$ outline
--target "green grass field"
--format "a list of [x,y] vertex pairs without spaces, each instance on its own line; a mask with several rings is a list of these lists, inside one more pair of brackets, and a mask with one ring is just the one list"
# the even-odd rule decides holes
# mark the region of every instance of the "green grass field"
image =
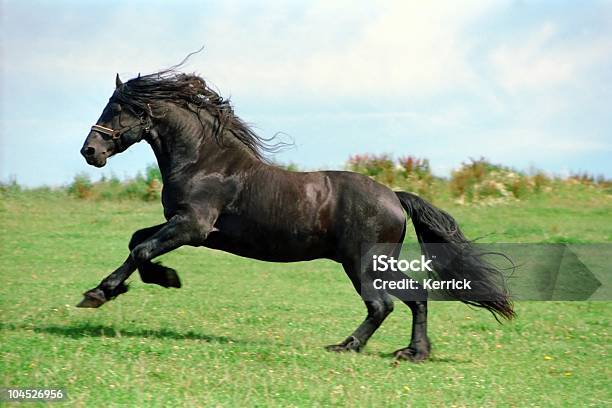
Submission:
[[[135,201],[82,201],[58,192],[25,192],[3,195],[0,210],[0,249],[1,371],[3,387],[63,387],[68,393],[67,405],[85,407],[123,405],[154,406],[523,406],[609,406],[612,402],[609,325],[612,314],[612,302],[521,302],[516,305],[518,320],[500,326],[488,313],[456,302],[431,302],[429,331],[434,349],[430,360],[421,364],[395,363],[389,354],[409,342],[410,314],[400,303],[362,353],[337,355],[326,352],[322,346],[342,340],[363,320],[365,309],[340,267],[330,261],[284,264],[263,263],[205,249],[183,248],[161,258],[165,264],[177,268],[185,287],[176,291],[141,283],[136,273],[131,279],[131,291],[98,309],[76,309],[82,292],[94,286],[127,256],[127,243],[133,231],[162,221],[160,204]],[[468,237],[485,236],[484,242],[612,242],[612,198],[578,185],[573,189],[496,207],[457,206],[449,201],[435,202],[456,217]]]

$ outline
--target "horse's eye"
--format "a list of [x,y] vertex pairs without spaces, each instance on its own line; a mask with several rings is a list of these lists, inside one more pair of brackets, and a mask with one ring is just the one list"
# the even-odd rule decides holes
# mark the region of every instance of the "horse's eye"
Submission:
[[112,111],[117,112],[121,112],[121,109],[122,111],[121,105],[117,104],[118,103],[113,103],[112,105],[111,103],[111,107]]

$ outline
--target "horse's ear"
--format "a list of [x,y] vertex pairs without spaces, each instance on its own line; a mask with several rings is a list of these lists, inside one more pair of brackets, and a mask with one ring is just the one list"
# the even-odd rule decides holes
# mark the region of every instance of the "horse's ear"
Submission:
[[116,77],[116,88],[118,88],[123,85],[123,84],[119,77],[119,75],[117,72]]

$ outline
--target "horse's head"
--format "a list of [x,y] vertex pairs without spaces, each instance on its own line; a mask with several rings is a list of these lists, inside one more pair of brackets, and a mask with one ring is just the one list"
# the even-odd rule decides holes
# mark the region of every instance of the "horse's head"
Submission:
[[105,107],[100,117],[89,133],[80,152],[85,158],[88,164],[98,167],[103,167],[106,163],[107,159],[113,155],[124,151],[133,144],[141,141],[150,128],[150,121],[148,112],[136,112],[134,108],[127,104],[122,104],[117,95],[123,85],[117,74],[116,79],[116,88],[115,92]]

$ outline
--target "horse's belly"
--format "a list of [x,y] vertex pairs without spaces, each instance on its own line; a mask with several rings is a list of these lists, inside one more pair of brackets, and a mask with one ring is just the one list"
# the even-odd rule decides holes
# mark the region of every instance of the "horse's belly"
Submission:
[[242,234],[236,234],[231,231],[220,229],[211,232],[204,243],[206,247],[223,251],[250,258],[274,262],[293,262],[309,260],[320,258],[334,258],[334,247],[327,236],[315,234],[280,235],[263,231],[246,231]]

